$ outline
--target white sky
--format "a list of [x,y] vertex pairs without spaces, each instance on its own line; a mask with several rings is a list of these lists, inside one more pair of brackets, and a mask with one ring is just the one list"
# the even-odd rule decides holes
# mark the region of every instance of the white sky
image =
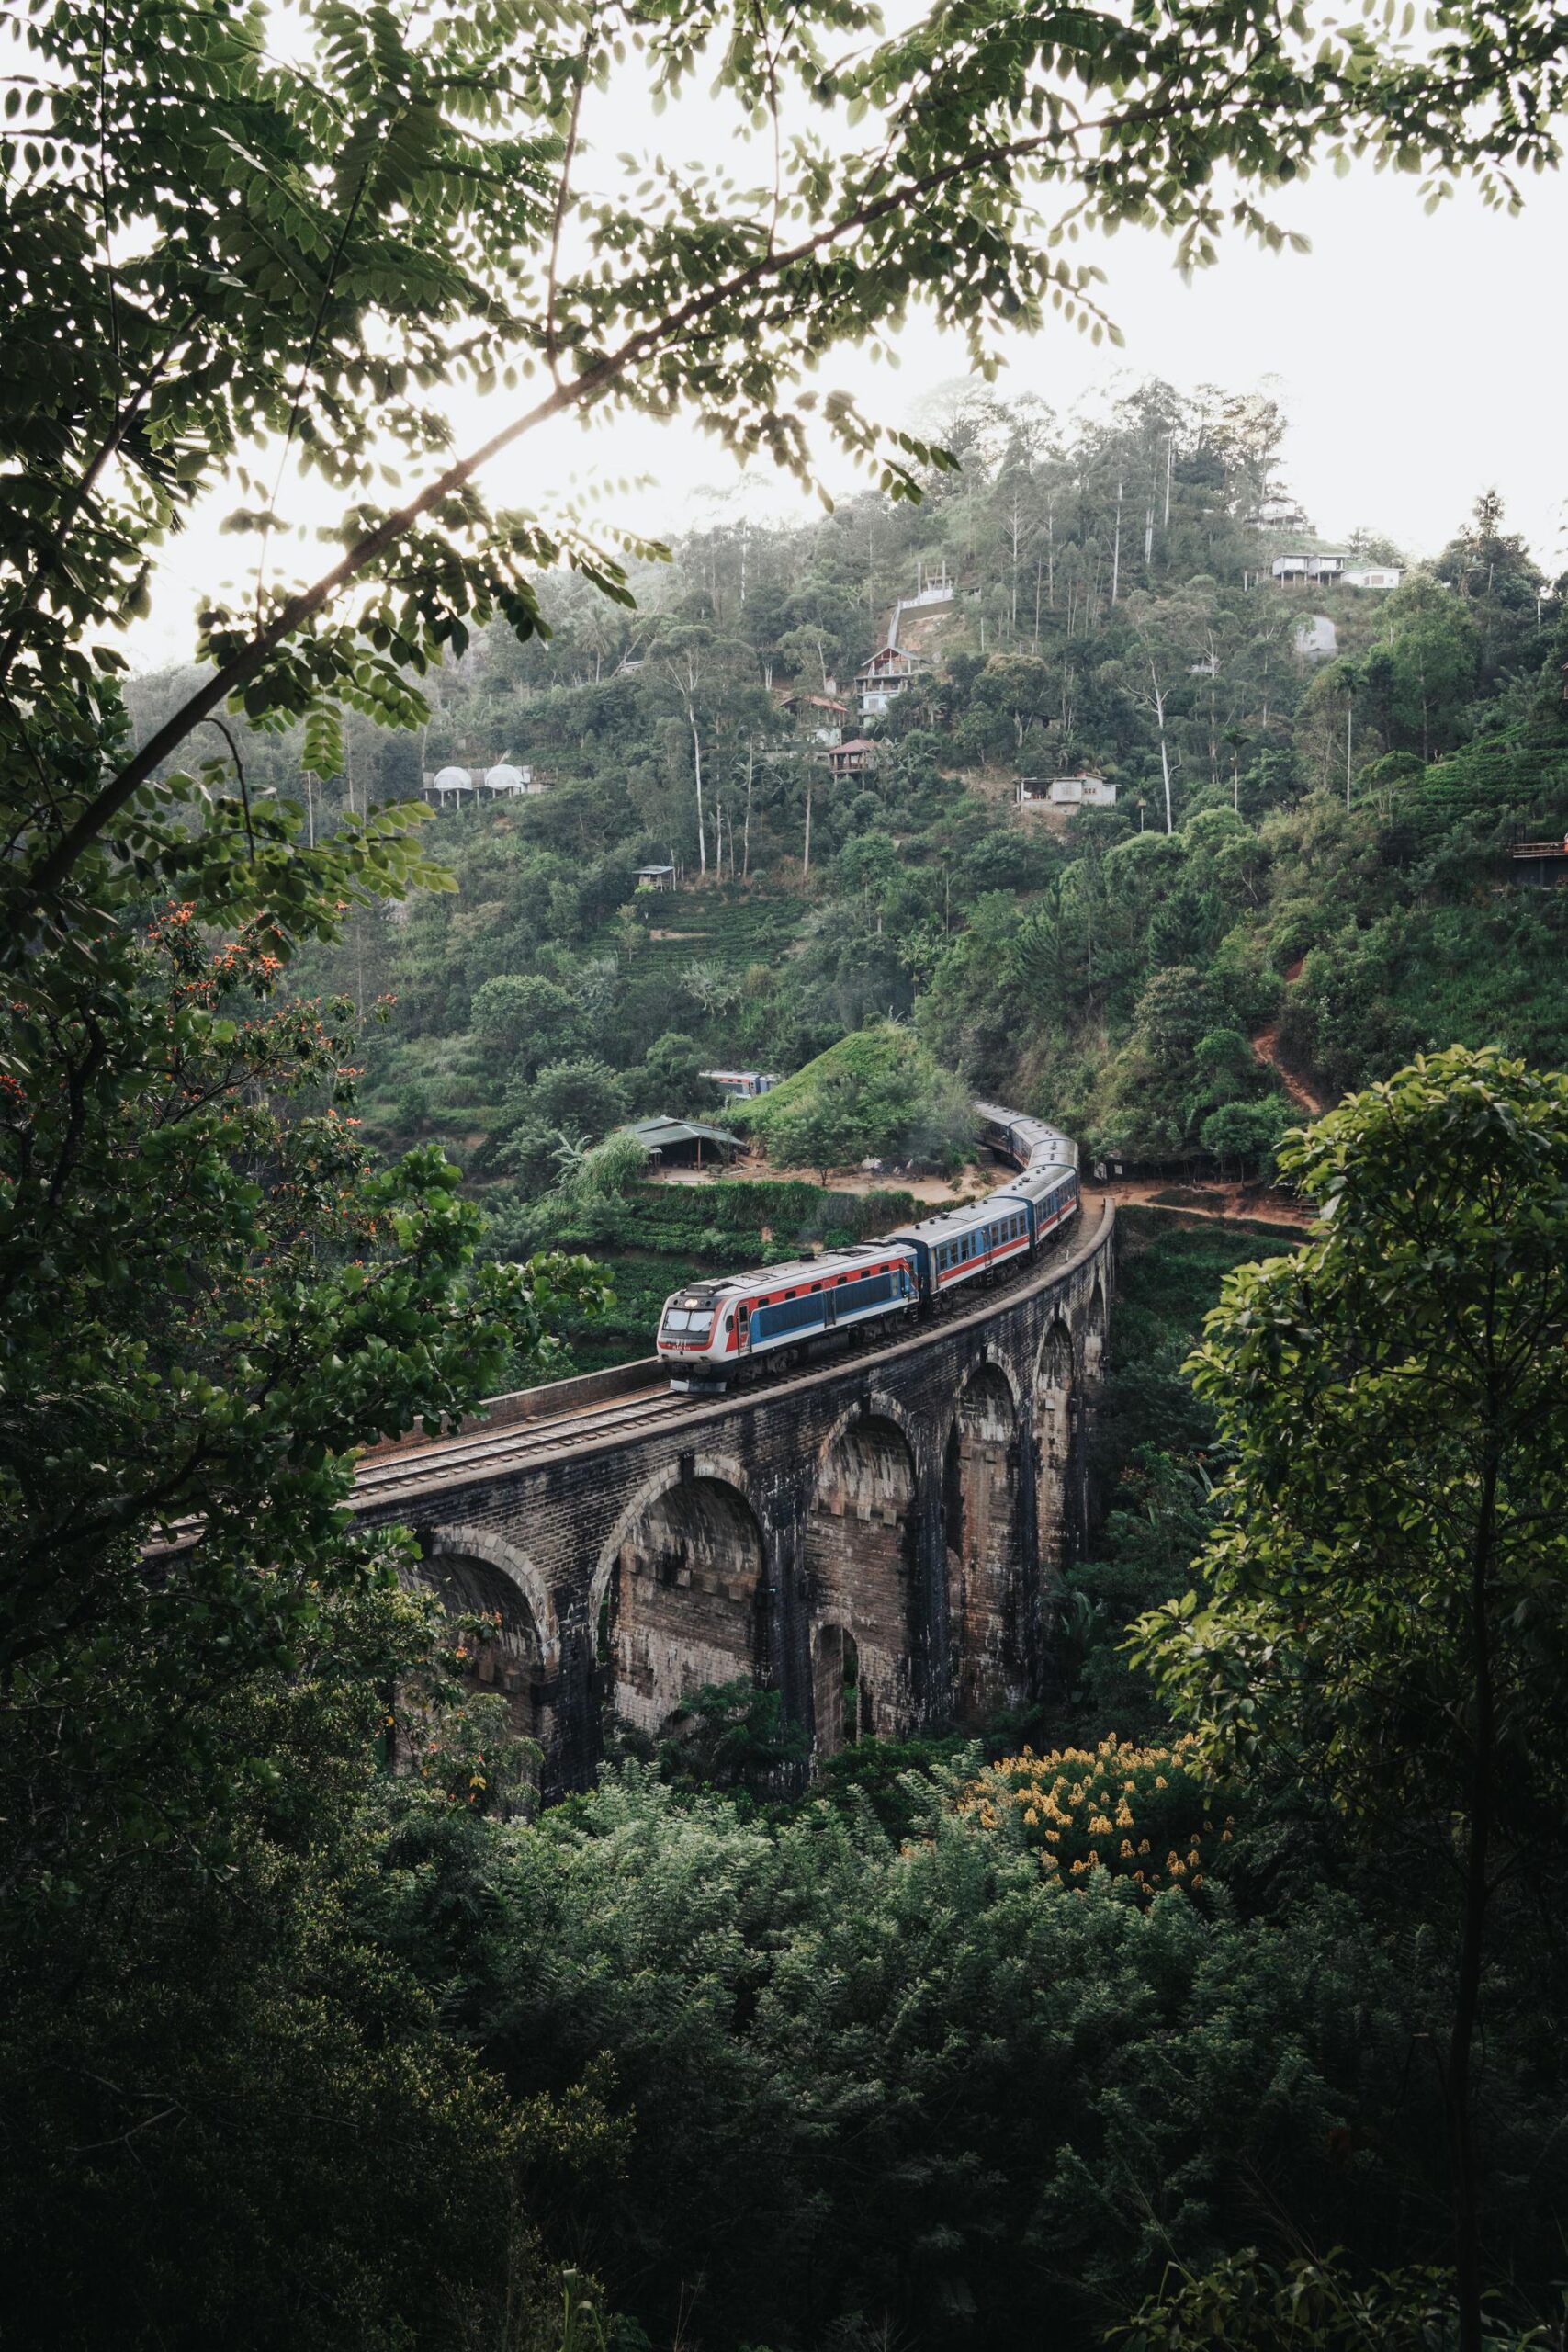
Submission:
[[[1521,215],[1490,212],[1465,192],[1427,218],[1412,180],[1366,168],[1339,180],[1325,172],[1274,198],[1271,216],[1312,239],[1310,254],[1270,254],[1236,242],[1189,286],[1175,274],[1163,239],[1125,230],[1103,248],[1108,306],[1127,339],[1120,353],[1055,323],[1011,344],[998,392],[1033,390],[1060,411],[1152,374],[1185,390],[1206,380],[1234,391],[1269,389],[1291,419],[1281,473],[1327,537],[1364,526],[1384,532],[1413,554],[1433,553],[1463,520],[1478,490],[1494,486],[1550,575],[1568,567],[1568,442],[1563,435],[1568,311],[1562,299],[1568,239],[1568,185],[1561,176],[1530,181]],[[502,502],[539,505],[570,487],[603,494],[611,478],[650,477],[626,494],[604,496],[603,512],[658,537],[712,517],[715,491],[731,512],[807,516],[815,505],[766,468],[736,497],[734,462],[689,419],[663,424],[617,417],[609,430],[563,424],[498,459],[485,485]],[[190,657],[196,599],[233,576],[254,544],[217,536],[221,498],[165,552],[150,617],[129,640],[138,667]],[[823,365],[820,382],[851,385],[869,411],[906,423],[926,392],[964,372],[963,345],[917,315],[899,339],[900,369],[874,368],[853,349]],[[449,408],[462,447],[488,436],[504,419],[506,395],[456,395]],[[276,545],[275,568],[312,561],[314,550],[293,553]],[[855,476],[840,469],[833,487],[852,487]]]

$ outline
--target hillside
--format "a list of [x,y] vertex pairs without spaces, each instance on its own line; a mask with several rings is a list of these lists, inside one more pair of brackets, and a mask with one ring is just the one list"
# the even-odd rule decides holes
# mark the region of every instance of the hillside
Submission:
[[[1428,1046],[1494,1041],[1547,1062],[1568,1059],[1563,898],[1514,875],[1510,841],[1568,827],[1563,605],[1487,498],[1445,548],[1417,563],[1367,531],[1342,544],[1345,564],[1396,588],[1275,582],[1281,547],[1323,559],[1334,542],[1264,531],[1252,518],[1280,467],[1282,419],[1267,402],[1180,398],[1152,385],[1100,424],[1053,438],[1022,412],[976,398],[951,420],[964,473],[931,476],[920,506],[859,500],[807,529],[707,531],[637,578],[638,609],[607,618],[581,583],[558,583],[547,640],[485,634],[443,677],[423,763],[513,752],[555,779],[526,800],[446,810],[430,831],[457,883],[310,957],[304,983],[396,1001],[367,1049],[366,1117],[388,1148],[438,1135],[497,1204],[550,1183],[558,1152],[637,1113],[713,1111],[707,1064],[795,1071],[870,1022],[901,1021],[956,1079],[1065,1119],[1095,1150],[1147,1167],[1259,1171],[1305,1098],[1327,1100]],[[863,719],[850,692],[857,665],[884,642],[893,605],[940,562],[956,583],[953,602],[904,614],[900,641],[921,658],[884,717]],[[319,820],[372,787],[403,788],[408,744],[351,729],[348,775],[316,796]],[[1016,780],[1091,773],[1116,791],[1111,807],[1020,808]],[[841,732],[872,732],[870,764],[837,776],[818,737],[829,683],[847,704]],[[1130,527],[1125,486],[1158,467],[1161,497]],[[494,1013],[502,984],[525,983],[527,1036]],[[1309,658],[1298,634],[1317,615],[1332,624],[1336,651]],[[258,747],[264,774],[288,790],[290,744]],[[679,891],[638,890],[638,866],[678,866]],[[889,1127],[874,1148],[856,1129],[854,1158],[899,1152]],[[164,689],[143,683],[138,714],[150,724]],[[781,1092],[758,1131],[776,1130],[793,1098]]]
[[910,1032],[888,1022],[868,1026],[840,1041],[760,1098],[731,1107],[730,1125],[761,1139],[770,1160],[784,1168],[811,1164],[825,1171],[868,1159],[952,1169],[973,1145],[975,1119],[961,1085],[937,1066],[929,1051]]

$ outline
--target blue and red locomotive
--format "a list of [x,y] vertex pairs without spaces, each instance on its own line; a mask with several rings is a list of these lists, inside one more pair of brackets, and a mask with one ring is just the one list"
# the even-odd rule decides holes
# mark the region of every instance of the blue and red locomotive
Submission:
[[933,1310],[939,1300],[1036,1254],[1073,1218],[1079,1207],[1076,1147],[1056,1130],[993,1105],[978,1104],[984,1137],[992,1148],[1015,1161],[1020,1172],[987,1200],[898,1228],[886,1238],[824,1253],[815,1259],[691,1284],[667,1299],[657,1333],[657,1351],[671,1369],[674,1388],[720,1386],[754,1374],[770,1362],[782,1370],[846,1329],[889,1329]]

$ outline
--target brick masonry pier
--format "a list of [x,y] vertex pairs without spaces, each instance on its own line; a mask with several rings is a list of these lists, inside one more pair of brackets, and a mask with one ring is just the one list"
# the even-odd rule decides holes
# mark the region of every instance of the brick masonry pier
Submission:
[[975,1719],[1043,1690],[1055,1586],[1083,1532],[1085,1434],[1106,1351],[1114,1238],[1111,1204],[1088,1193],[1072,1236],[1018,1283],[888,1345],[724,1397],[672,1396],[637,1366],[616,1395],[604,1379],[560,1385],[560,1396],[448,1441],[381,1452],[363,1463],[355,1509],[366,1521],[415,1531],[429,1583],[453,1605],[497,1618],[497,1637],[477,1659],[479,1679],[508,1693],[518,1723],[542,1743],[547,1796],[590,1781],[612,1713],[656,1735],[690,1690],[747,1675],[777,1689],[819,1758],[854,1736]]

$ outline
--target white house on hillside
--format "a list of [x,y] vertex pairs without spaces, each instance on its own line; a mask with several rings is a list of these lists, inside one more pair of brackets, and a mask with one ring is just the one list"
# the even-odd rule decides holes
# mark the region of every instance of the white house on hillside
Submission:
[[862,718],[885,715],[894,701],[903,694],[915,677],[923,673],[931,667],[923,657],[893,645],[883,645],[856,673],[856,689]]
[[1293,553],[1276,558],[1271,566],[1272,576],[1279,584],[1314,582],[1325,585],[1341,585],[1359,590],[1389,590],[1399,586],[1403,572],[1393,566],[1355,566],[1346,555]]
[[423,777],[424,789],[434,790],[442,807],[454,798],[460,804],[464,792],[477,793],[482,789],[498,797],[513,797],[545,791],[547,779],[531,765],[502,761],[480,769],[449,764]]
[[[898,610],[923,608],[953,602],[955,587],[944,558],[933,564],[920,563],[917,566],[917,587],[914,595],[900,600]],[[896,637],[890,632],[890,642],[896,641]]]
[[1294,553],[1276,558],[1271,566],[1272,577],[1280,583],[1288,585],[1308,581],[1332,585],[1339,582],[1345,573],[1348,559],[1342,554],[1320,554]]
[[1021,808],[1041,807],[1070,808],[1086,807],[1109,807],[1116,804],[1117,786],[1094,772],[1051,779],[1020,778],[1017,804]]

